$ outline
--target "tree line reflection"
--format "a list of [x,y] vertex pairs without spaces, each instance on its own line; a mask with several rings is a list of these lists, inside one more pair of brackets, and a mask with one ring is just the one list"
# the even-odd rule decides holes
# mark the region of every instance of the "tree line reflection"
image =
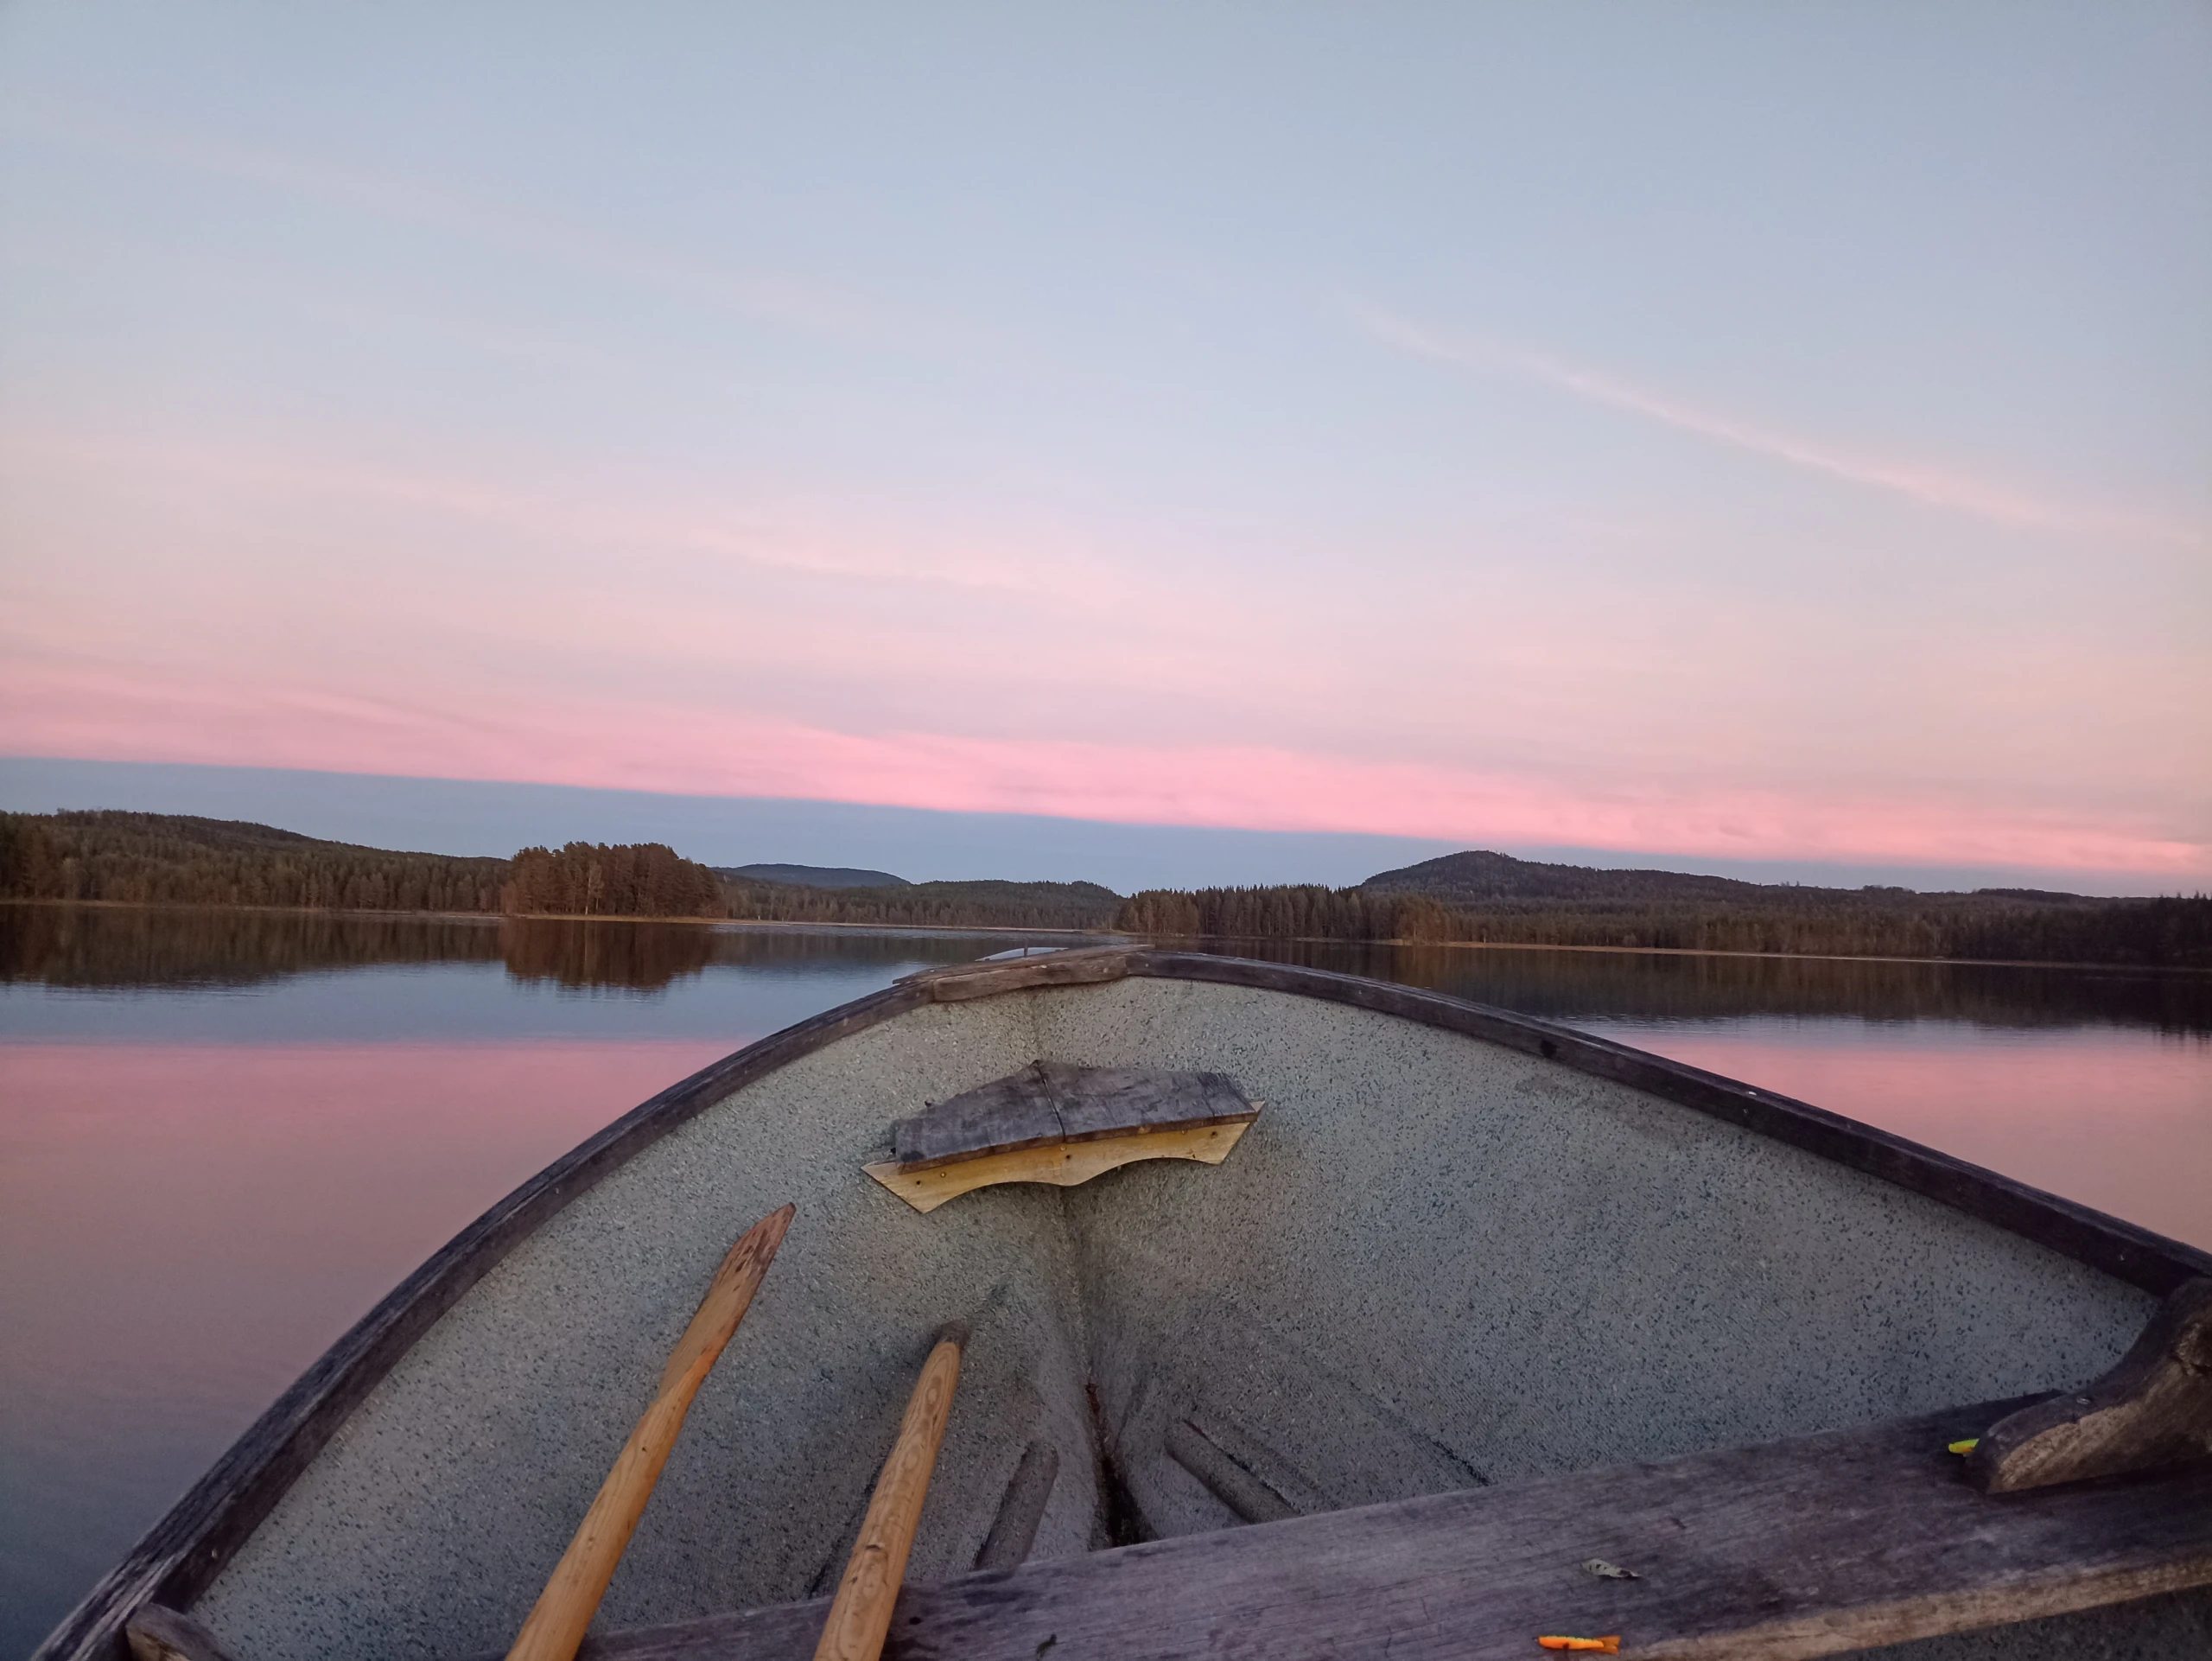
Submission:
[[174,909],[32,904],[0,906],[0,980],[113,990],[242,986],[299,975],[380,967],[471,963],[502,965],[514,978],[575,988],[653,991],[717,967],[848,972],[858,966],[965,961],[1000,948],[999,937],[723,928],[699,925],[493,918],[359,915],[219,908]]
[[[0,904],[0,981],[112,990],[242,986],[295,976],[397,965],[478,963],[499,965],[514,979],[580,990],[652,991],[715,971],[849,976],[855,969],[965,961],[1024,943],[1021,936],[722,926],[688,924]],[[1238,940],[1208,948],[1389,979],[1563,1021],[1605,1018],[1693,1021],[1757,1015],[1849,1017],[1873,1021],[1953,1020],[2018,1028],[2101,1024],[2212,1035],[2212,976],[2189,972],[2018,967],[1907,961]],[[1066,945],[1066,937],[1041,937],[1036,944]]]
[[1918,961],[1427,945],[1241,941],[1216,946],[1225,951],[1389,980],[1569,1024],[1597,1018],[1697,1021],[1751,1016],[1846,1017],[1878,1021],[1946,1020],[2023,1028],[2111,1024],[2212,1035],[2212,975],[2190,972],[2031,967]]

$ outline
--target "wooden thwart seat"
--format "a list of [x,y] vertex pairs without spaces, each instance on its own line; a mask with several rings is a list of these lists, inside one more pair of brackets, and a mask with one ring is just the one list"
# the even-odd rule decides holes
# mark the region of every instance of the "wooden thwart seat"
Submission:
[[863,1166],[867,1174],[918,1211],[927,1212],[959,1194],[998,1183],[1033,1181],[1073,1187],[1115,1168],[1145,1159],[1178,1158],[1220,1164],[1262,1110],[1224,1073],[1080,1066],[1039,1060],[1020,1072],[946,1100],[893,1126],[893,1159]]
[[[1973,1406],[1866,1429],[1190,1536],[904,1589],[892,1624],[895,1652],[906,1660],[1034,1661],[1039,1654],[1157,1661],[1236,1656],[1242,1661],[1306,1661],[1351,1654],[1527,1661],[1541,1632],[1619,1632],[1623,1653],[1662,1661],[1788,1661],[2058,1614],[2212,1583],[2212,1464],[2002,1496],[1981,1493],[1946,1448],[2025,1403],[2014,1400]],[[611,1634],[586,1648],[592,1661],[806,1661],[827,1609],[817,1601]],[[1634,1571],[1636,1580],[1601,1578],[1581,1567],[1593,1558]]]

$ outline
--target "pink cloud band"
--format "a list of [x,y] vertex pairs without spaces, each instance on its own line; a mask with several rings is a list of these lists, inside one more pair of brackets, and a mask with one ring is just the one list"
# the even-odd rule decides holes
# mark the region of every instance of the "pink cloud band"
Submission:
[[289,768],[632,790],[689,795],[788,798],[957,811],[1008,812],[1119,823],[1409,836],[1479,843],[1574,845],[1644,854],[1986,866],[2129,873],[2184,887],[2212,874],[2212,849],[2147,824],[2069,818],[2029,806],[1950,799],[1832,795],[1637,780],[1613,789],[1539,776],[1235,744],[1124,745],[899,731],[864,735],[687,705],[545,700],[473,705],[466,715],[378,697],[89,668],[17,663],[0,670],[0,714],[10,753],[26,755]]

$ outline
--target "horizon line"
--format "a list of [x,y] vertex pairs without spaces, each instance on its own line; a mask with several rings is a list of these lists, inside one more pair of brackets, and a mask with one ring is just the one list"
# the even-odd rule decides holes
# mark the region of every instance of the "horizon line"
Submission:
[[2205,892],[2202,882],[2112,892],[2057,884],[2101,877],[2139,884],[2148,873],[1993,864],[1758,857],[1498,839],[1497,844],[1408,834],[1095,819],[1069,815],[921,806],[824,798],[652,791],[567,783],[218,763],[122,760],[0,752],[0,811],[28,814],[113,811],[247,824],[346,845],[444,857],[508,859],[520,848],[572,842],[659,842],[709,867],[773,862],[889,870],[899,860],[864,855],[791,856],[789,849],[734,857],[685,854],[675,833],[538,835],[514,840],[507,852],[449,852],[435,847],[393,845],[294,828],[277,815],[203,811],[207,805],[160,805],[140,803],[19,805],[9,767],[54,767],[141,774],[242,775],[350,789],[399,784],[435,792],[473,792],[489,797],[558,794],[603,802],[611,798],[710,816],[715,810],[917,821],[937,831],[977,822],[1037,832],[1276,845],[1337,844],[1339,858],[1353,846],[1371,850],[1371,857],[1398,859],[1350,882],[1314,877],[1179,878],[1125,886],[1090,875],[1043,874],[900,877],[905,881],[1088,881],[1120,894],[1154,889],[1298,886],[1353,888],[1377,876],[1455,855],[1488,853],[1524,863],[1605,871],[1644,872],[1846,893],[1886,888],[1929,895],[2029,888],[2089,899],[2184,897]]

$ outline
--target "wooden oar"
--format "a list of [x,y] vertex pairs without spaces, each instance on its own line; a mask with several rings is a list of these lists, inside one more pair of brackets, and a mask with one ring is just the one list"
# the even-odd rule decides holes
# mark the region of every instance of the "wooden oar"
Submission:
[[508,1661],[573,1661],[672,1448],[696,1391],[740,1324],[792,1219],[796,1207],[787,1205],[753,1226],[727,1254],[691,1321],[675,1346],[661,1377],[655,1399],[638,1422],[508,1652]]
[[877,1661],[887,1635],[935,1463],[944,1433],[969,1329],[956,1321],[940,1333],[910,1397],[893,1448],[882,1468],[817,1649],[815,1661]]

